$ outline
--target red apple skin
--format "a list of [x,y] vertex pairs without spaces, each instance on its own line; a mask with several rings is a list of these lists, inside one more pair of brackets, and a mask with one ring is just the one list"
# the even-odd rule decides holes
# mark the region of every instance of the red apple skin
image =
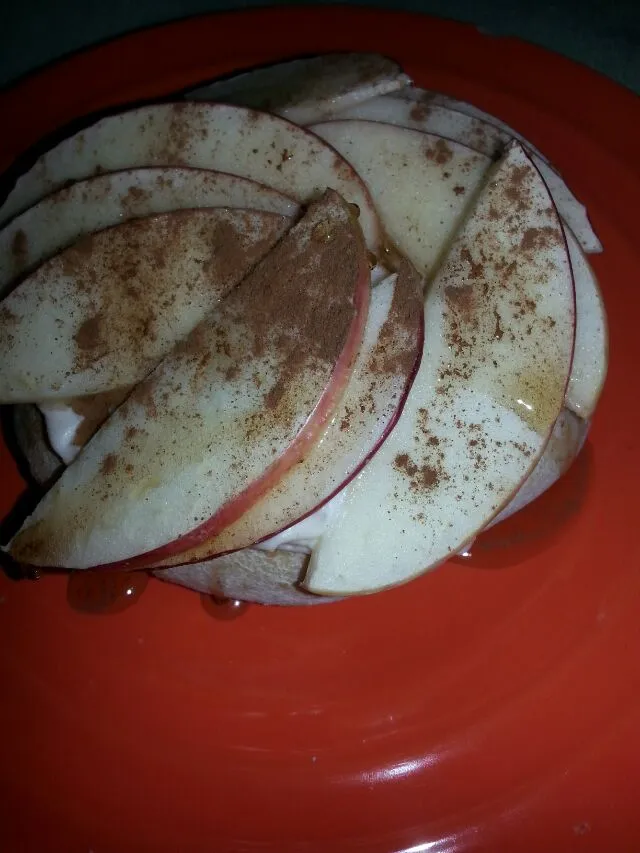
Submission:
[[[409,322],[416,334],[413,343],[413,357],[398,396],[397,404],[384,429],[368,449],[363,446],[363,455],[344,478],[321,499],[308,509],[285,523],[271,528],[264,534],[254,539],[242,539],[237,546],[233,544],[233,535],[229,536],[229,528],[225,528],[222,533],[188,550],[154,564],[150,568],[166,568],[172,566],[193,564],[241,551],[267,540],[302,521],[320,509],[350,483],[372,459],[392,432],[403,410],[421,362],[424,342],[423,280],[412,265],[403,256],[395,256],[389,259],[391,266],[398,275],[397,291],[393,299],[399,298],[406,311],[404,322]],[[397,354],[404,352],[406,328],[401,322]],[[382,348],[386,358],[390,357],[390,342],[387,337]],[[367,358],[375,358],[376,349]],[[353,407],[358,408],[358,402],[353,400]],[[269,500],[268,493],[264,500]]]
[[[251,495],[249,500],[243,501],[240,510],[236,513],[237,507],[233,507],[233,515],[224,516],[224,507],[217,517],[222,519],[217,532],[195,541],[186,548],[179,547],[188,537],[176,541],[166,548],[145,554],[123,563],[107,564],[96,568],[107,570],[162,568],[192,564],[214,557],[231,554],[240,549],[216,550],[215,545],[209,549],[208,542],[214,543],[219,532],[237,520],[254,502],[265,494],[291,466],[275,464],[275,476],[269,478],[268,487]],[[258,542],[266,540],[301,521],[322,507],[355,478],[373,457],[392,432],[403,410],[420,365],[424,344],[424,313],[420,310],[418,332],[415,344],[415,356],[395,412],[378,441],[374,444],[346,479],[325,498],[312,508],[288,524],[261,537]],[[422,280],[409,262],[401,256],[394,254],[390,261],[405,281],[401,291],[407,300],[416,301],[422,306]],[[308,441],[304,440],[304,452],[300,453],[298,458],[302,458],[318,436],[322,433],[327,422],[333,413],[333,407],[323,419],[319,421]],[[357,317],[362,315],[362,326],[358,328],[357,333],[361,341],[366,321],[366,313],[359,309]],[[359,287],[356,292],[356,308],[359,304]],[[369,288],[367,283],[365,298],[369,299]],[[357,351],[357,347],[352,351],[351,362]],[[340,388],[338,399],[344,389],[344,385]],[[336,366],[336,373],[340,368],[340,361]],[[347,374],[344,384],[349,380]]]
[[268,491],[291,466],[300,460],[322,432],[340,398],[349,376],[351,368],[361,340],[366,320],[369,297],[369,267],[364,259],[360,272],[354,300],[355,313],[348,340],[336,364],[329,383],[314,412],[310,415],[307,424],[287,451],[266,470],[263,476],[218,510],[214,516],[184,536],[164,546],[126,560],[101,565],[94,568],[107,570],[144,569],[159,561],[191,549],[204,542],[236,520],[257,500]]
[[[321,263],[336,264],[341,260],[335,255],[345,238],[355,240],[353,277],[348,283],[348,294],[344,293],[341,299],[347,298],[351,306],[348,323],[341,335],[339,354],[333,365],[312,411],[304,414],[306,422],[277,458],[252,481],[243,484],[239,490],[218,507],[210,518],[163,546],[125,559],[96,564],[86,564],[86,568],[132,569],[145,567],[155,561],[190,548],[209,538],[242,515],[250,505],[273,486],[286,470],[302,458],[324,428],[341,397],[360,347],[368,313],[370,286],[369,260],[361,231],[350,212],[352,225],[339,225],[344,236],[332,248],[322,249],[319,256]],[[43,567],[50,564],[47,557],[39,558],[38,552],[55,551],[55,547],[65,549],[65,534],[60,532],[61,547],[43,540],[37,521],[35,530],[28,525],[12,541],[10,551],[15,558],[33,562]],[[314,209],[308,228],[313,228],[313,232],[297,231],[301,239],[333,244],[333,239],[316,233],[318,227],[314,221],[326,227],[322,215],[331,217],[333,209],[341,209],[340,217],[344,216],[345,202],[330,190]],[[66,562],[54,563],[52,567],[73,565],[74,558],[61,557]],[[304,372],[293,375],[289,382],[302,381]],[[192,335],[186,345],[188,350],[198,343]],[[281,251],[276,247],[276,264],[280,263]],[[314,270],[305,270],[304,276],[315,275]],[[246,299],[249,292],[245,287],[246,292],[239,300]],[[146,389],[140,389],[143,396],[147,393]]]
[[[299,523],[307,518],[327,504],[355,478],[375,455],[393,431],[403,411],[412,385],[420,365],[422,351],[424,343],[424,322],[422,322],[418,342],[420,350],[408,379],[402,400],[379,440],[363,458],[361,462],[352,472],[350,476],[317,505],[291,523],[271,532],[260,539],[255,544],[257,545]],[[145,568],[158,569],[197,564],[203,560],[201,549],[191,549],[177,555],[179,560],[145,566]],[[212,559],[238,552],[235,548],[215,554]]]
[[243,492],[220,509],[211,519],[180,539],[128,561],[103,565],[98,568],[144,568],[159,559],[181,553],[202,543],[236,520],[257,500],[271,488],[290,467],[304,457],[307,450],[316,440],[331,417],[348,379],[365,325],[369,298],[369,266],[364,262],[361,268],[354,302],[355,314],[348,341],[337,362],[330,381],[314,412],[310,416],[306,426],[291,446],[265,473],[263,477],[253,483]]

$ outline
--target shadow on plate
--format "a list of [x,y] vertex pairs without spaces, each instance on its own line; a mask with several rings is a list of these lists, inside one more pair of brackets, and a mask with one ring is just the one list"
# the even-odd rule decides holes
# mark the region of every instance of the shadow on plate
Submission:
[[575,523],[583,507],[593,472],[593,449],[588,441],[571,468],[549,489],[532,503],[503,522],[479,535],[469,550],[470,557],[452,557],[452,562],[480,569],[498,569],[511,567],[544,553]]

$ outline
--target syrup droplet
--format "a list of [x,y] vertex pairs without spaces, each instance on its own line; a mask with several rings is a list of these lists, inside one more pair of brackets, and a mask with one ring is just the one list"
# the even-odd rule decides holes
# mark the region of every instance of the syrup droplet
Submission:
[[74,610],[84,613],[95,614],[108,614],[120,612],[135,604],[146,588],[148,581],[148,574],[142,571],[122,572],[108,570],[96,571],[83,570],[70,572],[67,588],[67,601]]
[[233,620],[245,613],[249,606],[248,602],[235,599],[231,599],[209,594],[201,594],[201,601],[204,608],[207,613],[216,619],[223,621],[228,621]]
[[328,221],[323,221],[316,224],[312,231],[312,239],[318,242],[324,243],[328,243],[332,242],[335,236]]

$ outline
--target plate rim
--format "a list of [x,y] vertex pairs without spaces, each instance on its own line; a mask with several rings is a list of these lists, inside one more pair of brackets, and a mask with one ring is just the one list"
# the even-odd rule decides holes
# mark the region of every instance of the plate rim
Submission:
[[[290,17],[291,13],[306,18],[311,14],[321,13],[322,17],[333,20],[336,14],[342,14],[346,8],[350,14],[372,18],[377,21],[384,16],[407,19],[428,19],[429,16],[404,12],[399,13],[389,10],[374,10],[340,6],[338,7],[318,7],[262,9],[239,10],[228,13],[217,13],[193,16],[180,21],[168,22],[111,39],[107,42],[95,47],[90,47],[35,72],[25,81],[18,81],[18,86],[27,85],[27,92],[31,92],[31,97],[38,93],[39,88],[49,85],[49,73],[53,67],[65,67],[62,76],[70,73],[69,68],[75,75],[82,66],[80,59],[106,49],[115,56],[117,46],[121,45],[123,41],[136,40],[161,31],[171,30],[178,25],[182,27],[192,27],[195,21],[219,21],[222,15],[225,19],[242,17],[263,20],[266,15],[273,19],[281,16]],[[600,97],[607,99],[611,96],[610,87],[623,92],[625,97],[617,99],[617,103],[627,103],[627,92],[633,100],[636,96],[608,78],[563,56],[520,40],[499,38],[502,44],[515,42],[518,50],[525,44],[527,50],[533,49],[537,54],[541,51],[554,57],[554,62],[558,60],[580,69],[580,74],[586,73],[599,78],[600,83],[594,83]],[[475,30],[472,25],[455,22],[446,22],[444,26],[449,31],[449,27]],[[6,103],[3,99],[6,93],[0,92],[0,107],[6,107]],[[640,100],[634,100],[633,109],[637,111]],[[37,78],[37,85],[31,82]],[[20,98],[25,97],[23,89]]]

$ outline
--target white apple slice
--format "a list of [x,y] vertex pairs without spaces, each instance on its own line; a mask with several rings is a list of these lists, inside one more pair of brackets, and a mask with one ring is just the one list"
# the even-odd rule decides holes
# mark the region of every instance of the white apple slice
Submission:
[[0,211],[0,224],[71,181],[85,179],[97,173],[152,166],[183,166],[227,172],[257,181],[290,196],[298,202],[307,203],[320,195],[326,187],[331,187],[360,208],[360,220],[367,244],[372,251],[378,250],[382,237],[375,208],[366,188],[350,164],[313,134],[281,118],[244,108],[217,104],[182,102],[143,107],[105,118],[68,138],[40,157],[29,171],[19,178]]
[[267,111],[299,124],[308,124],[324,120],[342,109],[376,96],[398,90],[410,84],[410,79],[395,61],[378,54],[346,53],[325,55],[287,61],[237,74],[190,91],[186,96],[189,100],[206,100],[236,104]]
[[359,226],[347,204],[336,194],[328,190],[263,260],[128,397],[69,466],[10,543],[10,553],[18,562],[69,568],[85,568],[107,564],[137,566],[188,549],[232,523],[307,453],[331,416],[347,383],[363,333],[369,301],[369,271],[367,253]]
[[204,594],[210,594],[229,599],[236,599],[270,605],[310,605],[331,602],[329,598],[313,595],[297,586],[303,576],[309,557],[305,554],[281,551],[268,552],[249,548],[232,554],[221,556],[213,560],[154,571],[154,575],[162,580],[179,584]]
[[398,424],[381,449],[347,489],[341,507],[313,552],[304,584],[310,591],[329,595],[370,592],[408,580],[441,563],[472,539],[512,497],[539,460],[561,408],[571,365],[574,337],[574,288],[562,226],[544,183],[524,150],[514,143],[494,172],[431,285],[425,306],[425,346],[421,366]]
[[511,139],[516,139],[531,153],[536,155],[548,163],[546,156],[519,133],[495,116],[486,112],[472,104],[452,97],[443,93],[418,87],[411,86],[403,89],[401,93],[390,93],[392,97],[398,98],[422,105],[426,109],[432,106],[441,107],[475,119],[485,124],[491,125],[503,133]]
[[511,502],[491,521],[488,528],[509,517],[533,501],[554,484],[568,469],[582,448],[606,377],[608,344],[606,316],[597,281],[584,252],[572,232],[565,225],[564,230],[572,266],[576,293],[576,326],[574,354],[571,372],[565,398],[565,407],[557,421],[546,449],[540,460]]
[[604,385],[608,364],[608,332],[606,314],[597,279],[588,261],[575,236],[569,229],[565,227],[565,233],[570,255],[576,287],[576,338],[573,364],[565,401],[565,405],[579,417],[588,420],[592,417]]
[[422,351],[423,333],[422,282],[414,269],[404,260],[397,274],[380,283],[373,289],[365,333],[350,378],[335,414],[322,435],[300,464],[293,466],[265,496],[251,507],[233,524],[222,530],[220,534],[191,550],[164,561],[162,565],[199,561],[227,552],[244,548],[273,535],[315,512],[343,487],[372,457],[392,430],[402,409],[414,377]]
[[[409,87],[396,95],[392,93],[391,98],[397,97],[410,103],[409,112],[418,104],[421,109],[414,112],[415,116],[427,113],[433,107],[435,121],[444,110],[458,114],[445,120],[449,127],[456,125],[465,128],[464,133],[474,133],[479,149],[488,153],[488,148],[501,140],[515,139],[525,146],[548,186],[560,214],[576,236],[584,250],[589,253],[598,253],[602,251],[602,245],[591,225],[586,208],[575,196],[569,188],[560,174],[541,151],[524,137],[504,122],[472,105],[439,93],[417,88]],[[472,121],[468,124],[463,121],[465,116]]]
[[417,90],[407,89],[407,97],[400,97],[385,95],[348,107],[333,118],[340,120],[361,120],[374,121],[435,134],[462,144],[493,159],[497,160],[513,137],[496,126],[437,103],[424,103],[411,99]]
[[136,218],[187,208],[222,207],[259,210],[290,216],[297,215],[298,206],[293,200],[275,190],[239,176],[205,170],[176,168],[147,168],[102,175],[75,183],[44,199],[14,219],[0,231],[0,295],[12,282],[87,234]]
[[144,377],[181,338],[264,257],[289,226],[290,220],[277,214],[221,209],[182,210],[130,222],[90,235],[40,266],[0,303],[0,399],[1,403],[63,399],[130,386]]
[[311,129],[338,150],[355,168],[367,184],[389,237],[421,273],[428,275],[436,268],[439,260],[477,188],[491,165],[490,159],[463,146],[434,135],[369,121],[347,120],[314,124]]
[[490,522],[484,529],[488,529],[498,523],[505,520],[535,500],[554,484],[569,468],[583,447],[589,428],[589,423],[564,407],[555,424],[548,443],[536,466],[512,499]]

